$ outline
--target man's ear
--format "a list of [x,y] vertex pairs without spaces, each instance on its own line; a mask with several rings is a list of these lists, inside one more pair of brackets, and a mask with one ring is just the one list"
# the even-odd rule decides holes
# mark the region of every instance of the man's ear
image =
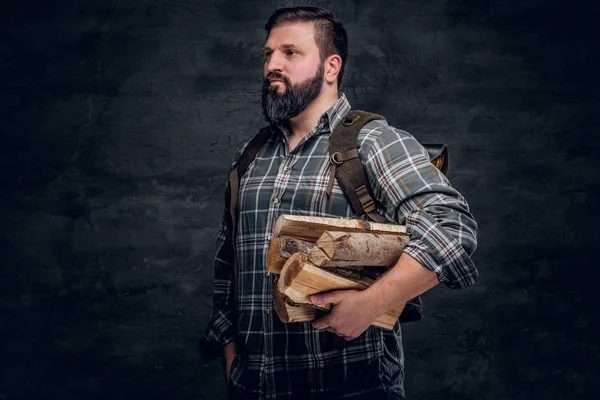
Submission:
[[340,55],[334,54],[328,57],[327,57],[324,63],[324,70],[325,72],[324,79],[327,83],[332,84],[337,81],[337,78],[342,66],[342,61]]

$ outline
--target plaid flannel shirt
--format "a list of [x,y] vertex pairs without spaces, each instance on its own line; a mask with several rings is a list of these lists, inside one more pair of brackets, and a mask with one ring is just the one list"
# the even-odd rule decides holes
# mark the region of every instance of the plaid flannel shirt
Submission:
[[[278,217],[283,214],[329,217],[363,218],[354,214],[336,180],[328,198],[326,190],[331,167],[328,154],[329,134],[351,108],[343,93],[336,103],[321,117],[317,127],[306,135],[293,151],[289,151],[286,138],[288,133],[280,127],[271,127],[276,131],[240,180],[236,245],[238,259],[237,294],[238,311],[233,313],[231,301],[233,257],[231,231],[224,219],[218,234],[214,276],[214,314],[207,327],[202,340],[205,349],[214,349],[219,352],[226,343],[237,341],[239,352],[232,365],[231,384],[234,390],[251,398],[269,399],[344,398],[370,397],[377,394],[394,393],[404,396],[404,356],[399,322],[391,332],[370,326],[359,338],[340,345],[333,333],[314,329],[310,322],[283,324],[274,311],[272,297],[272,276],[266,272],[265,262],[272,230]],[[476,246],[477,225],[463,196],[452,187],[444,175],[432,165],[425,150],[409,133],[389,126],[386,121],[378,120],[366,124],[358,136],[359,157],[366,169],[369,183],[377,203],[377,211],[390,222],[406,225],[410,239],[404,251],[438,275],[440,281],[451,288],[468,287],[474,283],[478,273],[470,257]]]

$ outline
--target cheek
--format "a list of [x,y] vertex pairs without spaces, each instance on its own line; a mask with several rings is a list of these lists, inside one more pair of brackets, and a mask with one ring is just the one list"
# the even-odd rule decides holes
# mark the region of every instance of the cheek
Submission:
[[303,82],[308,79],[313,77],[311,76],[314,76],[310,74],[307,68],[302,67],[298,66],[298,67],[288,69],[288,76],[292,84],[297,84]]
[[310,63],[310,64],[294,66],[293,73],[296,82],[303,82],[307,80],[312,79],[315,75],[319,69],[314,64]]

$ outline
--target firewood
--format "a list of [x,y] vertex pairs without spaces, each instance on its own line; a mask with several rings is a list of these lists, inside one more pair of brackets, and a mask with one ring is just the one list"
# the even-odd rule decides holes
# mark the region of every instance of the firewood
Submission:
[[308,253],[316,244],[292,237],[282,236],[273,238],[270,243],[267,255],[267,271],[271,273],[279,274],[286,260],[294,253],[299,252]]
[[[278,288],[281,293],[285,295],[295,303],[300,304],[311,304],[309,296],[313,294],[346,289],[363,290],[369,287],[367,283],[353,281],[334,274],[316,266],[308,261],[308,255],[301,253],[296,253],[289,258],[282,270],[278,282]],[[401,308],[389,312],[377,318],[372,324],[389,330],[392,329],[399,317],[402,310]],[[323,305],[325,309],[331,309],[331,304]]]
[[363,220],[338,218],[316,217],[289,215],[285,214],[280,216],[275,225],[273,232],[272,237],[286,236],[293,237],[312,242],[316,242],[324,231],[365,232],[383,234],[392,234],[404,236],[408,236],[404,225],[387,224],[371,222]]
[[370,286],[386,271],[380,268],[380,272],[376,273],[366,274],[364,268],[349,268],[333,266],[331,267],[330,266],[319,267],[324,270],[338,276],[358,283],[361,283],[367,286]]
[[332,261],[330,259],[327,255],[320,247],[316,246],[315,245],[308,253],[308,257],[309,261],[318,266],[329,265],[327,264]]
[[278,277],[276,277],[273,282],[273,299],[276,312],[281,321],[285,323],[313,321],[316,317],[316,312],[315,307],[304,304],[297,304],[281,293],[278,288]]
[[389,267],[395,264],[399,258],[408,240],[408,236],[354,232],[325,231],[317,241],[317,247],[314,247],[309,253],[310,262],[318,266],[332,266],[355,267],[374,266]]

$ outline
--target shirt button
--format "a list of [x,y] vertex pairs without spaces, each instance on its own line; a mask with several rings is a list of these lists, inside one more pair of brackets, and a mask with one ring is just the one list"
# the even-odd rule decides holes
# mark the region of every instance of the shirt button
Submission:
[[265,313],[268,314],[270,314],[271,310],[272,309],[267,308],[266,310],[265,308]]
[[275,204],[275,205],[279,204],[279,200],[278,198],[274,198],[273,200],[273,204]]
[[291,169],[290,168],[286,166],[286,167],[283,168],[284,173],[285,172],[287,172]]

